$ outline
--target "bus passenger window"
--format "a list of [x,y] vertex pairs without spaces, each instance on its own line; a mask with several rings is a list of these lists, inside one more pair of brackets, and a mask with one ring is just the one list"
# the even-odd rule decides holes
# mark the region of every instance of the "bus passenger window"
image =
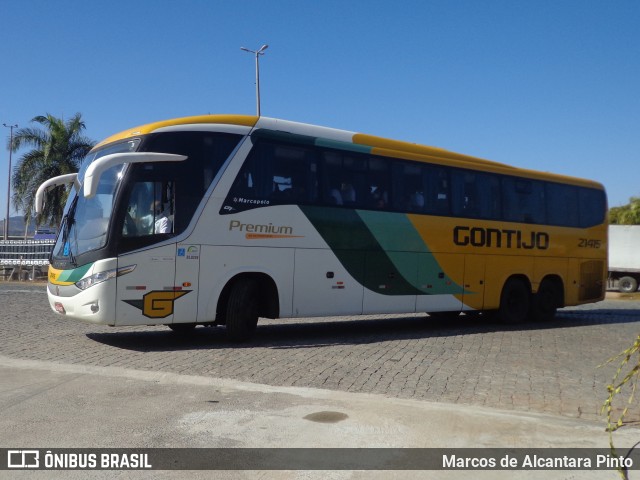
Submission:
[[395,211],[416,212],[421,212],[424,210],[425,202],[424,188],[422,180],[422,166],[418,164],[407,163],[403,162],[394,162],[392,165],[392,206]]
[[452,175],[453,188],[454,192],[453,213],[462,217],[479,218],[490,220],[495,220],[501,218],[500,184],[498,176],[486,173],[480,173],[462,170],[455,170]]
[[272,205],[303,204],[309,204],[315,202],[318,194],[317,167],[313,152],[309,149],[293,145],[275,143],[264,141],[256,144],[243,165],[223,205],[221,213],[230,213]]
[[368,156],[328,150],[321,153],[321,160],[323,192],[322,202],[328,205],[361,208],[374,208],[375,197],[381,195],[386,186],[382,181],[369,175]]
[[425,212],[440,215],[448,215],[450,211],[450,198],[449,177],[448,172],[444,167],[426,166],[423,169],[423,192],[425,192]]
[[342,206],[344,202],[342,194],[342,185],[340,179],[341,161],[341,157],[337,152],[327,151],[322,153],[322,170],[323,174],[322,178],[325,188],[322,194],[322,203],[334,206]]
[[544,183],[537,181],[508,177],[502,178],[503,194],[504,220],[511,221],[529,223],[544,223],[546,220],[546,213],[544,195]]
[[453,197],[453,214],[457,216],[476,218],[479,216],[479,206],[478,189],[476,183],[476,175],[472,172],[455,170],[452,175]]
[[579,205],[580,209],[579,220],[579,226],[585,228],[597,225],[603,222],[605,218],[607,209],[606,200],[605,196],[602,191],[588,188],[579,188]]
[[547,204],[546,206],[548,222],[553,225],[577,227],[579,218],[578,187],[568,185],[564,185],[556,183],[546,183],[546,192]]
[[355,189],[352,184],[347,178],[343,178],[343,179],[340,183],[340,193],[343,200],[346,205],[353,205],[356,203],[357,195]]
[[389,198],[388,194],[389,190],[389,173],[388,162],[386,159],[379,157],[371,157],[369,160],[368,183],[369,183],[370,207],[376,209],[387,209],[389,204]]
[[316,177],[317,167],[308,150],[297,147],[285,145],[276,145],[269,156],[272,184],[270,197],[274,204],[308,204],[315,200],[316,196],[315,188],[317,184]]

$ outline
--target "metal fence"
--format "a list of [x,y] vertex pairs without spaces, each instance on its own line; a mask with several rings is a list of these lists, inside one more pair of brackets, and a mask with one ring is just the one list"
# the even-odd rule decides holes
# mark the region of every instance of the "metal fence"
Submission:
[[2,276],[6,279],[33,280],[41,277],[46,276],[49,263],[48,259],[51,251],[55,243],[55,240],[6,240],[0,242],[0,265]]

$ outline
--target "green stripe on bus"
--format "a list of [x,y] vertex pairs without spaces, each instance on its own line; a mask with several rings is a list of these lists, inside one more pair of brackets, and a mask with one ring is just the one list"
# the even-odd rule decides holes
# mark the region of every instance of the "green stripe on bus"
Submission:
[[91,267],[94,263],[90,263],[74,269],[68,270],[63,271],[58,278],[58,281],[65,282],[71,282],[75,283],[81,279]]
[[357,212],[378,243],[403,277],[422,293],[435,294],[462,294],[464,289],[445,273],[442,279],[439,275],[444,271],[414,226],[405,214],[397,213],[358,210]]
[[315,142],[315,146],[340,150],[367,154],[372,152],[372,147],[364,145],[360,145],[351,143],[333,140],[322,138],[317,138]]
[[356,210],[326,207],[300,206],[302,210],[351,276],[369,290],[386,295],[415,295],[421,293],[411,282],[407,281],[367,227]]
[[311,222],[348,272],[360,283],[370,290],[385,295],[463,294],[465,290],[446,274],[442,278],[443,270],[405,214],[325,207],[300,206],[303,212]]

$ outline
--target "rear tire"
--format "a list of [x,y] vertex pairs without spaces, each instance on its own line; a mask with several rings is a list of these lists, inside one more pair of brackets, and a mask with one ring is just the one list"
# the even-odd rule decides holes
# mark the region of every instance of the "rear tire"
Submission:
[[638,284],[637,280],[633,277],[629,276],[624,276],[619,279],[618,286],[619,291],[623,293],[632,293],[636,292],[638,288]]
[[507,324],[519,324],[525,322],[528,318],[531,307],[531,296],[529,287],[521,278],[510,278],[505,284],[501,293],[500,304],[498,312],[498,317],[501,322]]
[[537,293],[532,297],[532,317],[534,321],[543,322],[551,321],[555,316],[557,308],[561,307],[561,294],[558,283],[549,279],[545,279],[541,283]]
[[227,335],[230,340],[236,342],[240,342],[248,340],[256,330],[259,314],[258,285],[256,281],[248,279],[241,279],[234,284],[228,297],[226,312],[226,323]]

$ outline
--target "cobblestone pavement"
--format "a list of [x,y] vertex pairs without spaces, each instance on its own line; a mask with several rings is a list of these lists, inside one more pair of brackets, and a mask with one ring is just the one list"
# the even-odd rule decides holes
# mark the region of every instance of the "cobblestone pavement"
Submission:
[[[382,394],[395,397],[484,406],[521,411],[543,412],[590,419],[603,418],[599,413],[618,363],[598,366],[631,345],[640,332],[640,301],[607,300],[598,304],[562,310],[553,323],[514,326],[486,323],[477,318],[461,316],[453,320],[435,320],[422,315],[390,315],[313,319],[261,320],[254,341],[240,345],[227,342],[222,328],[197,328],[190,336],[180,336],[163,327],[134,327],[114,328],[87,324],[61,317],[50,311],[44,285],[0,283],[0,355],[21,359],[30,359],[72,364],[107,366],[234,379],[270,385],[310,387]],[[633,407],[627,418],[631,421],[640,421],[640,409]]]

